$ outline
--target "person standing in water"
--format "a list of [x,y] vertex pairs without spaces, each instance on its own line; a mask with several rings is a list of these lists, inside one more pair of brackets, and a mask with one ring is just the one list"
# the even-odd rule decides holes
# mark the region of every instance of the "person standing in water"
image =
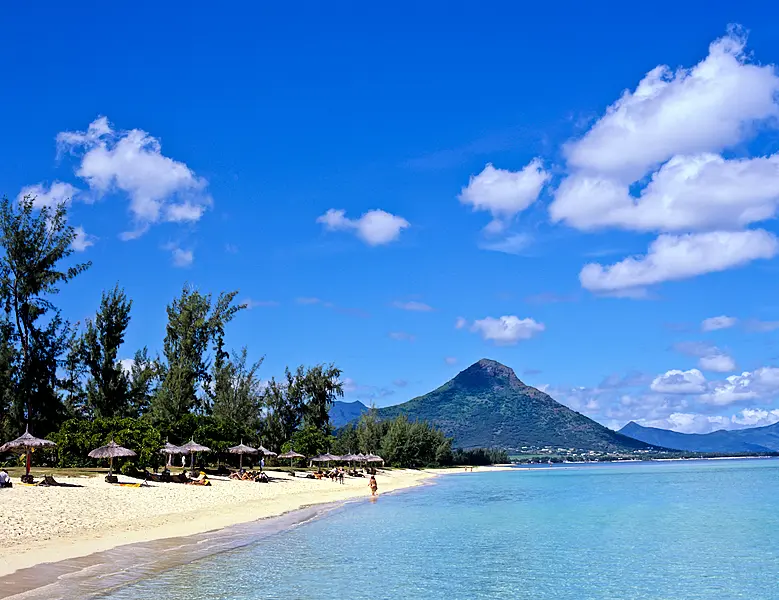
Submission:
[[377,482],[374,475],[371,475],[371,477],[369,481],[369,487],[371,491],[371,496],[375,496],[377,492]]

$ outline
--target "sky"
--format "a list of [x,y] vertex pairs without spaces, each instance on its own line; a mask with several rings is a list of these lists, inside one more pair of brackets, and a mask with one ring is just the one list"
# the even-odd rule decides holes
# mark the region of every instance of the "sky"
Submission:
[[235,349],[247,346],[264,379],[281,376],[286,365],[334,363],[343,370],[346,398],[385,407],[433,390],[480,358],[493,358],[513,368],[521,379],[612,429],[631,421],[689,433],[763,425],[779,421],[779,243],[776,216],[779,190],[779,8],[766,3],[660,2],[635,6],[565,2],[539,6],[510,2],[301,3],[247,3],[220,11],[211,3],[120,6],[94,2],[49,4],[44,12],[20,3],[0,8],[4,50],[0,55],[0,193],[12,198],[35,195],[39,204],[69,201],[76,260],[90,260],[93,267],[65,287],[57,300],[67,318],[80,324],[97,310],[101,292],[119,283],[134,301],[123,359],[145,345],[153,354],[161,349],[168,303],[189,283],[207,294],[236,289],[247,308],[228,326],[227,343]]

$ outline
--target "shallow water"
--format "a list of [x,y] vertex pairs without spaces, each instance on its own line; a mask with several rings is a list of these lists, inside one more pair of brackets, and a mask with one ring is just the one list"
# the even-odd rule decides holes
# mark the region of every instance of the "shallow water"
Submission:
[[264,598],[317,599],[452,599],[467,598],[586,600],[606,599],[775,600],[779,597],[779,460],[642,463],[455,475],[439,478],[434,485],[348,506],[293,529],[281,531],[252,544],[154,575],[151,579],[119,589],[104,597],[114,600],[202,600],[209,599],[254,600]]

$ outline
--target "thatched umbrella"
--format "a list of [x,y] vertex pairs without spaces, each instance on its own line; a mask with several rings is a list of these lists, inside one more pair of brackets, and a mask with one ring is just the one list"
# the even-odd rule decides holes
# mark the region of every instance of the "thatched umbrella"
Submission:
[[265,448],[263,447],[265,446],[260,445],[259,450],[263,455],[268,456],[277,456],[277,453],[276,453]]
[[112,462],[114,457],[132,457],[136,456],[136,452],[118,445],[112,439],[108,444],[91,451],[88,456],[92,458],[100,459],[109,458],[109,478],[112,474]]
[[242,469],[242,458],[244,454],[258,454],[259,450],[245,445],[241,442],[238,446],[228,448],[228,452],[235,454],[239,454],[239,468]]
[[191,471],[194,475],[194,454],[197,452],[207,452],[211,450],[208,447],[198,444],[192,439],[191,441],[179,447],[183,452],[183,454],[191,454]]
[[371,454],[368,454],[365,458],[366,463],[367,462],[379,462],[383,463],[384,459],[379,456]]
[[313,458],[312,457],[312,462],[327,462],[329,467],[330,461],[340,460],[340,457],[327,453],[326,453]]
[[29,426],[27,426],[24,434],[18,438],[0,446],[0,453],[7,452],[15,452],[22,451],[26,452],[26,470],[25,479],[29,477],[31,462],[31,453],[33,449],[38,448],[56,446],[54,442],[44,439],[36,438],[29,433]]
[[291,450],[278,456],[278,458],[282,458],[284,459],[289,458],[290,460],[290,466],[292,467],[293,460],[296,458],[305,458],[305,456],[301,454]]
[[167,455],[166,466],[171,466],[171,456],[178,454],[187,454],[180,447],[170,443],[166,442],[165,446],[159,450],[160,453]]

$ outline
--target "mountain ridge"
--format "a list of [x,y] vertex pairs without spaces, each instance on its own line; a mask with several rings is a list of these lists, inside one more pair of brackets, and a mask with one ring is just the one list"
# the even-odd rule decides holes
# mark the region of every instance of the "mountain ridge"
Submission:
[[724,453],[754,453],[775,452],[779,451],[779,423],[765,426],[735,430],[719,430],[704,434],[684,433],[653,427],[646,427],[632,421],[620,429],[620,433],[646,443],[689,452]]
[[519,449],[523,447],[555,447],[605,451],[632,451],[649,447],[646,443],[613,431],[585,416],[557,402],[547,394],[522,382],[511,368],[491,359],[484,358],[469,366],[447,382],[428,393],[400,404],[378,409],[379,418],[388,420],[404,413],[410,420],[429,421],[454,438],[455,445],[462,448],[485,447],[499,447],[509,449]]

